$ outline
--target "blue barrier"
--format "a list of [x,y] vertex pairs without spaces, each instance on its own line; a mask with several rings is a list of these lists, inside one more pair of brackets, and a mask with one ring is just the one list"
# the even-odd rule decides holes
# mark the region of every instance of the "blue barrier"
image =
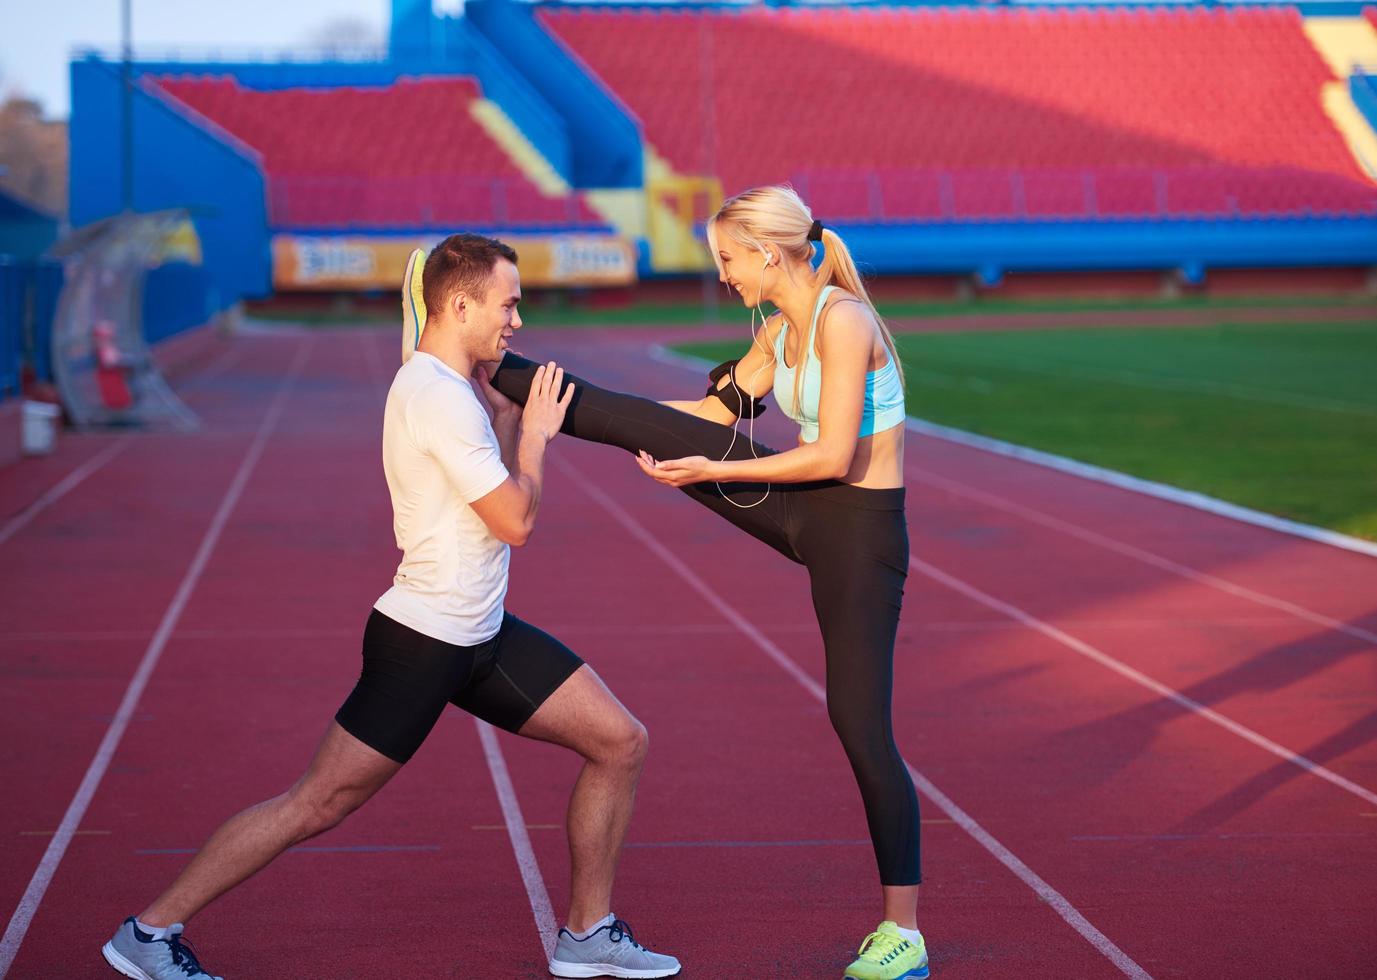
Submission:
[[[208,128],[158,97],[137,87],[133,94],[134,169],[133,210],[143,212],[182,207],[190,211],[201,245],[206,273],[207,295],[223,308],[246,296],[265,296],[271,291],[271,265],[264,179],[255,153],[224,134]],[[122,81],[115,66],[92,59],[72,63],[70,210],[72,225],[79,226],[122,211],[121,106]]]
[[[1354,103],[1366,120],[1370,128],[1377,132],[1377,77],[1362,69],[1355,69],[1349,80],[1350,93]],[[1372,166],[1377,166],[1377,161],[1371,161]]]
[[33,298],[32,339],[26,342],[26,349],[36,376],[43,381],[51,380],[53,376],[51,361],[51,333],[64,280],[63,268],[58,262],[42,261],[35,265],[32,272]]
[[215,292],[214,284],[205,268],[184,263],[169,263],[149,272],[144,282],[143,303],[143,333],[150,345],[207,322],[224,306]]
[[34,259],[46,252],[55,241],[58,233],[58,221],[56,217],[45,213],[0,188],[0,254],[17,260]]
[[0,399],[19,393],[26,365],[39,380],[51,380],[51,328],[63,279],[61,266],[55,262],[19,260],[11,256],[0,255]]
[[614,97],[537,24],[528,5],[499,0],[471,0],[465,8],[467,22],[507,56],[529,83],[562,118],[571,143],[571,183],[580,188],[640,187],[643,181],[643,141],[638,124]]
[[22,272],[17,263],[7,257],[0,256],[0,398],[12,396],[19,391],[20,349],[19,337],[22,321]]
[[462,32],[463,42],[469,54],[472,68],[482,87],[484,96],[495,102],[522,132],[531,143],[566,181],[573,182],[575,177],[569,133],[565,122],[523,75],[522,71],[479,31],[473,28],[468,20],[453,21],[454,29]]

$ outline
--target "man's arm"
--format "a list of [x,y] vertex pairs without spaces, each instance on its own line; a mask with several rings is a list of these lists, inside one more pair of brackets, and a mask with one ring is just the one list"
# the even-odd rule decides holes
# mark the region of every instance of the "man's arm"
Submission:
[[[512,546],[524,546],[532,532],[543,485],[543,463],[547,440],[540,434],[520,426],[513,431],[511,453],[503,449],[510,476],[490,493],[472,502],[471,506],[496,538]],[[499,445],[503,439],[499,432]]]
[[563,382],[563,370],[552,363],[537,369],[526,407],[512,412],[492,399],[495,394],[482,371],[477,373],[479,389],[494,407],[494,429],[509,477],[489,493],[470,503],[474,510],[498,539],[512,546],[524,545],[532,532],[543,486],[543,465],[546,447],[558,431],[574,390],[571,384],[562,400],[556,396]]
[[517,463],[516,455],[520,432],[521,414],[520,407],[515,407],[511,410],[494,412],[492,419],[493,428],[498,441],[501,459],[504,465],[510,471],[515,471]]

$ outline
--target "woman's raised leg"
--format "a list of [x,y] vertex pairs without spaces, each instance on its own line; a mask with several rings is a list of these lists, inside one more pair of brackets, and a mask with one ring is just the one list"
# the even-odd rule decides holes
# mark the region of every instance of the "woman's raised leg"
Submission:
[[[576,389],[560,431],[579,439],[615,446],[633,454],[643,450],[660,460],[700,455],[715,459],[744,459],[775,454],[774,450],[736,434],[731,427],[712,422],[642,397],[601,388],[566,372],[565,381]],[[788,496],[798,491],[793,487],[752,483],[725,483],[720,485],[710,482],[682,487],[686,494],[792,560],[799,561],[790,539],[786,517]],[[538,364],[508,351],[492,379],[493,386],[503,395],[524,406]]]

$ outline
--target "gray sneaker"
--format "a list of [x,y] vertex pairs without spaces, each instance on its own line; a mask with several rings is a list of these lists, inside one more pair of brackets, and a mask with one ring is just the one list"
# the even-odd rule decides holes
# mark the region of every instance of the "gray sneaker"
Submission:
[[567,978],[587,978],[605,976],[620,978],[663,978],[677,975],[682,967],[676,958],[647,950],[633,939],[629,926],[619,918],[602,926],[585,939],[578,940],[566,929],[560,929],[554,954],[549,964],[549,971],[553,976]]
[[103,946],[102,953],[106,961],[120,973],[135,980],[223,980],[218,977],[213,977],[202,968],[190,946],[182,940],[183,925],[179,923],[170,926],[168,938],[157,940],[137,927],[135,918],[130,916],[121,926],[112,939]]

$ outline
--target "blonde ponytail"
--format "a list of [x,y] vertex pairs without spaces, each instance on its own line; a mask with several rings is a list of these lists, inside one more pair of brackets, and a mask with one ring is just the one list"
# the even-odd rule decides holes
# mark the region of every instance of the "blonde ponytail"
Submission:
[[901,384],[906,386],[903,366],[898,354],[895,340],[884,319],[879,313],[862,280],[849,250],[843,239],[832,229],[824,227],[822,231],[822,243],[824,247],[824,257],[818,272],[823,285],[836,285],[852,293],[868,308],[877,323],[885,345],[900,377]]
[[[735,241],[755,251],[764,250],[767,242],[774,245],[784,254],[798,261],[811,262],[817,252],[808,237],[814,223],[811,211],[794,190],[787,186],[767,186],[750,189],[727,200],[706,224],[710,244],[720,229]],[[829,285],[835,285],[852,293],[868,308],[879,327],[883,340],[902,382],[904,375],[894,339],[866,289],[845,243],[835,231],[825,227],[822,231],[823,259],[815,277],[814,308],[822,289]],[[801,383],[812,347],[802,335],[798,362],[795,366],[794,414],[798,413],[801,396]],[[713,260],[721,262],[713,245]]]

